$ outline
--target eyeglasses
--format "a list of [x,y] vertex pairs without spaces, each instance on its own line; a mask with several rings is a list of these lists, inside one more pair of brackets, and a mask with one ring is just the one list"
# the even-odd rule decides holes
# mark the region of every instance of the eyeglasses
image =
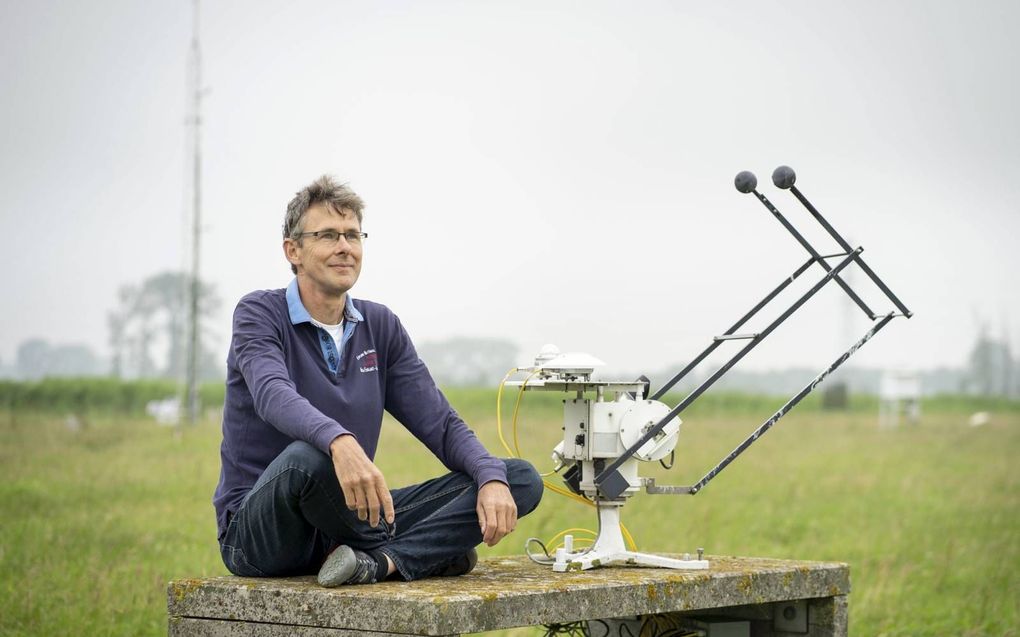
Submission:
[[342,236],[348,244],[355,245],[360,245],[364,239],[368,238],[368,233],[364,232],[349,231],[344,233],[334,230],[324,230],[320,231],[299,233],[298,237],[304,237],[309,236],[314,237],[317,243],[324,245],[332,245],[338,243]]

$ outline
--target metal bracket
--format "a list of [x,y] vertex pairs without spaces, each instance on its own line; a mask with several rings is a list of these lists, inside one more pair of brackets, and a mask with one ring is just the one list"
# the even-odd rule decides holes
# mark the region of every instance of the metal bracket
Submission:
[[654,477],[643,478],[646,492],[650,494],[672,494],[687,495],[693,493],[693,488],[690,486],[657,485]]

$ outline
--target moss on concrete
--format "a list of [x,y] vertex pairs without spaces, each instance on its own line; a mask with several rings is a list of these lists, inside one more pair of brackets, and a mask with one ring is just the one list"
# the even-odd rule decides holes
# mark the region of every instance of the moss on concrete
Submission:
[[172,582],[168,598],[170,615],[296,625],[440,635],[483,631],[525,625],[730,606],[843,595],[849,592],[849,576],[846,564],[731,557],[709,557],[711,568],[706,571],[683,571],[631,566],[618,566],[560,573],[522,558],[483,559],[469,576],[324,589],[316,585],[314,577],[256,579],[227,577]]

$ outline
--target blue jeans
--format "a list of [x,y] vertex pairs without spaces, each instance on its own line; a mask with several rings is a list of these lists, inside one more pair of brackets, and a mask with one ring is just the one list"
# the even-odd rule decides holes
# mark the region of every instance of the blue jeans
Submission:
[[[391,490],[396,520],[392,526],[382,520],[375,529],[347,507],[330,457],[303,441],[294,441],[267,467],[229,522],[220,546],[223,562],[233,574],[243,576],[285,576],[317,573],[326,556],[341,543],[363,551],[378,550],[390,557],[403,579],[413,580],[439,573],[483,541],[476,511],[477,487],[471,477],[458,471],[417,485]],[[520,518],[534,510],[542,497],[543,484],[536,470],[525,460],[509,459],[505,461],[509,484]]]

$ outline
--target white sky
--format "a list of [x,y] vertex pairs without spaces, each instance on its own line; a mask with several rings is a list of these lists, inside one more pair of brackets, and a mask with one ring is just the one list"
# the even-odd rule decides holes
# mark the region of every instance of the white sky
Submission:
[[[925,367],[962,364],[981,319],[1020,344],[1020,300],[1016,291],[1020,229],[1020,102],[1016,2],[362,2],[205,2],[201,9],[205,83],[203,277],[215,284],[224,302],[218,338],[225,356],[232,305],[251,289],[285,286],[291,275],[279,249],[283,209],[295,191],[323,172],[346,179],[366,201],[366,264],[354,294],[392,306],[418,342],[459,335],[511,337],[527,355],[545,342],[592,353],[620,368],[651,371],[693,356],[805,260],[806,254],[756,200],[733,190],[732,178],[742,168],[756,171],[762,191],[825,252],[836,252],[791,195],[773,188],[768,177],[779,163],[797,168],[799,186],[917,315],[896,321],[855,358],[858,364]],[[0,317],[0,360],[10,365],[19,342],[31,337],[89,345],[106,355],[106,312],[115,304],[117,287],[184,264],[186,58],[191,26],[191,2],[5,2],[0,17],[0,234],[7,243],[0,259],[6,297]],[[746,360],[745,368],[826,364],[849,343],[846,306],[834,286]]]

